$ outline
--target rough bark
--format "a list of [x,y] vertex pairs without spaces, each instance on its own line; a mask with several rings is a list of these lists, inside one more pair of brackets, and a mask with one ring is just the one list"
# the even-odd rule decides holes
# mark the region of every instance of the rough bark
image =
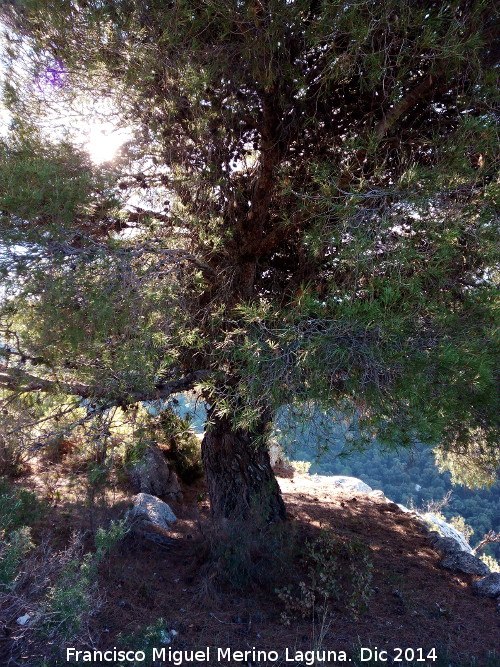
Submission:
[[227,519],[245,519],[255,512],[258,518],[265,524],[286,519],[285,507],[279,487],[270,464],[269,454],[265,445],[255,443],[255,434],[240,430],[234,431],[228,419],[217,419],[205,434],[202,444],[202,457],[210,499],[212,515],[216,520]]

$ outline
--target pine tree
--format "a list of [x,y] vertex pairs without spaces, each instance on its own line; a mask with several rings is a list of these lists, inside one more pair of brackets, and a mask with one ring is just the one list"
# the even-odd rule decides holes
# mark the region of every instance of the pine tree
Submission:
[[[11,345],[0,379],[7,392],[56,392],[92,400],[99,409],[161,398],[196,387],[207,402],[210,418],[201,451],[215,517],[244,516],[253,502],[260,502],[266,519],[286,516],[264,443],[279,407],[337,409],[355,414],[362,434],[407,445],[417,438],[456,452],[473,445],[492,450],[498,426],[494,362],[497,353],[494,310],[498,260],[495,199],[498,195],[494,67],[499,41],[489,3],[479,0],[438,3],[426,1],[216,0],[140,1],[17,0],[2,6],[10,71],[3,94],[17,120],[2,147],[2,217],[5,281],[13,286],[4,303],[4,338]],[[49,87],[75,100],[90,96],[112,99],[123,123],[136,129],[120,162],[99,170],[68,144],[52,144],[35,130]],[[125,206],[131,190],[157,205]],[[20,85],[20,61],[33,83]],[[117,232],[134,227],[134,238]]]

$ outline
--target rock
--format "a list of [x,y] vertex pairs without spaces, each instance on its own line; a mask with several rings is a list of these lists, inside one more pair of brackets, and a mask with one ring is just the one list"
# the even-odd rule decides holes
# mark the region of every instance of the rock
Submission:
[[269,450],[270,463],[273,468],[278,465],[282,465],[286,462],[286,458],[282,448],[279,443],[275,441],[270,441],[268,452]]
[[373,490],[368,493],[368,495],[372,498],[373,498],[388,502],[387,498],[382,490]]
[[128,520],[142,528],[149,528],[158,529],[163,531],[170,530],[170,526],[178,520],[169,505],[157,498],[149,494],[144,493],[140,493],[133,497],[134,506],[128,513]]
[[413,510],[412,510],[407,507],[403,505],[398,503],[397,505],[400,510],[405,513],[413,513]]
[[450,553],[443,558],[440,563],[441,567],[457,572],[461,572],[467,574],[479,575],[483,576],[488,574],[490,571],[486,564],[476,556],[462,551],[458,551],[454,553]]
[[431,545],[434,549],[438,553],[443,556],[460,552],[465,553],[462,549],[460,544],[454,539],[450,537],[443,537],[435,531],[431,531],[428,538]]
[[500,573],[494,572],[477,581],[473,582],[472,587],[475,594],[480,596],[493,598],[500,597]]
[[447,537],[452,538],[459,543],[461,550],[470,554],[472,553],[472,549],[463,533],[459,531],[439,517],[431,513],[426,513],[421,515],[426,523],[439,531],[443,537]]
[[176,630],[172,629],[170,631],[162,630],[160,633],[160,639],[161,643],[167,645],[169,644],[177,637],[178,633]]
[[30,618],[30,615],[27,613],[22,616],[18,618],[17,617],[16,623],[22,626],[23,626],[27,624]]
[[130,473],[130,477],[133,488],[136,493],[144,493],[160,497],[165,498],[171,501],[180,501],[182,498],[182,494],[176,474],[169,467],[162,452],[156,447],[152,446],[148,446],[140,462],[134,466]]
[[326,483],[335,487],[351,491],[356,491],[364,493],[370,493],[373,489],[361,480],[357,478],[346,476],[323,476],[315,475],[314,479],[320,482]]

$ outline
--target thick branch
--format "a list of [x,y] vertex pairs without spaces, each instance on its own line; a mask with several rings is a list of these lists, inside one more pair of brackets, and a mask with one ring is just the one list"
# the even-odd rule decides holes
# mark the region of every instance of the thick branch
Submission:
[[413,106],[428,93],[431,89],[435,89],[438,78],[437,75],[429,74],[416,86],[407,93],[399,103],[393,106],[375,128],[375,136],[380,140],[388,133],[403,114]]
[[492,530],[485,534],[483,538],[477,546],[473,549],[472,554],[476,554],[490,543],[496,543],[500,542],[500,532],[496,533]]
[[[375,137],[380,141],[385,137],[403,115],[419,101],[433,91],[436,91],[438,81],[445,81],[441,75],[433,74],[428,74],[422,81],[404,95],[400,102],[390,109],[374,128]],[[345,191],[353,177],[352,168],[343,172],[338,180],[337,187],[339,191]],[[357,151],[354,159],[356,168],[360,166],[367,156],[367,149],[363,148]]]
[[18,368],[10,368],[0,364],[0,388],[2,388],[21,393],[33,392],[60,393],[77,396],[85,399],[104,400],[109,408],[115,405],[125,406],[144,401],[167,399],[172,394],[179,393],[193,389],[197,382],[207,377],[211,372],[207,370],[199,370],[188,374],[184,377],[166,382],[159,382],[154,389],[149,391],[124,393],[118,396],[111,396],[108,389],[96,387],[77,382],[68,382],[57,380],[52,380],[38,377]]

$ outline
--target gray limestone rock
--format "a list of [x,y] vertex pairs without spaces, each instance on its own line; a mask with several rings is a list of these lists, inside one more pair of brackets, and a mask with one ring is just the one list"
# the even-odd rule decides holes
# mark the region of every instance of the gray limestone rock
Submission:
[[361,480],[357,478],[346,476],[324,476],[314,475],[313,477],[319,482],[326,483],[329,485],[349,491],[357,491],[363,493],[370,493],[373,489]]
[[460,544],[454,539],[450,537],[443,537],[435,531],[429,533],[428,539],[431,545],[438,554],[445,556],[459,552],[466,553],[462,549]]
[[274,440],[269,443],[269,453],[271,468],[284,463],[286,458],[282,448],[280,444]]
[[454,553],[450,553],[443,558],[440,563],[441,567],[457,572],[461,572],[466,574],[470,574],[483,576],[489,574],[490,571],[486,564],[474,555],[462,551],[458,551]]
[[473,582],[472,587],[474,593],[480,596],[493,598],[500,597],[500,573],[494,572],[477,581]]
[[379,490],[373,490],[368,493],[368,495],[372,498],[373,498],[384,501],[389,502],[383,491]]
[[128,513],[128,518],[133,524],[137,524],[142,528],[150,528],[162,530],[169,530],[172,524],[176,522],[177,518],[167,503],[149,494],[144,493],[140,493],[133,497],[134,506]]
[[169,467],[161,450],[154,446],[148,446],[140,462],[134,466],[130,472],[130,477],[133,489],[137,493],[144,493],[164,498],[173,501],[180,501],[182,498],[182,494],[176,474]]
[[469,553],[472,553],[472,549],[463,533],[459,531],[442,519],[434,514],[430,513],[426,513],[421,515],[426,523],[440,532],[443,537],[447,538],[451,538],[458,542],[462,551]]

